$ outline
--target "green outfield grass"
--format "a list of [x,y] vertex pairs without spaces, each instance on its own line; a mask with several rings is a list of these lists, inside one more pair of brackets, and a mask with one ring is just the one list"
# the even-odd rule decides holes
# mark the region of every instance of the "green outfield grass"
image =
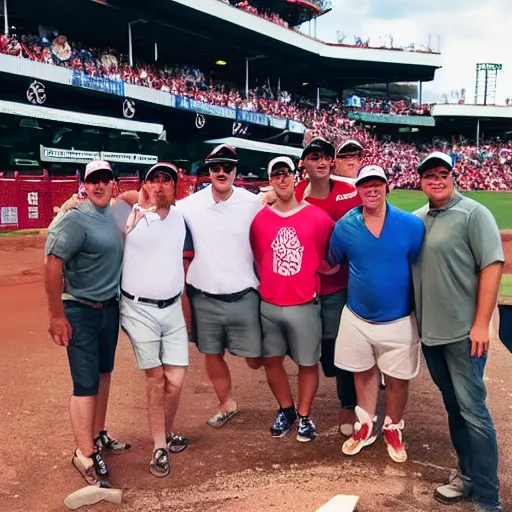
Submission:
[[512,297],[512,274],[506,274],[508,275],[504,275],[502,279],[500,291],[500,295],[504,297]]
[[[486,206],[494,215],[500,229],[512,229],[512,193],[508,192],[469,192],[464,194]],[[426,196],[420,191],[397,190],[390,193],[389,200],[392,204],[404,210],[412,212],[426,204]]]

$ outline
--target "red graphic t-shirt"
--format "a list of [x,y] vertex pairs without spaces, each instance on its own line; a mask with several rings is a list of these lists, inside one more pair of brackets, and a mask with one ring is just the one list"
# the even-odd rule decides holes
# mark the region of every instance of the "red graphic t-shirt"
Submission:
[[[309,184],[309,180],[304,180],[297,185],[295,189],[295,194],[298,201],[304,200],[322,209],[336,222],[353,208],[360,205],[361,201],[355,187],[349,183],[331,180],[331,192],[326,198],[322,199],[313,198],[308,196],[304,199],[304,194]],[[321,285],[320,296],[327,295],[346,288],[348,284],[348,265],[342,264],[338,272],[332,275],[321,275]]]
[[260,211],[253,220],[250,237],[256,264],[260,278],[260,293],[264,301],[280,306],[290,306],[304,304],[313,300],[318,294],[320,286],[318,270],[323,259],[325,259],[331,234],[335,224],[325,212],[315,206],[307,205],[288,216],[284,216],[267,206]]

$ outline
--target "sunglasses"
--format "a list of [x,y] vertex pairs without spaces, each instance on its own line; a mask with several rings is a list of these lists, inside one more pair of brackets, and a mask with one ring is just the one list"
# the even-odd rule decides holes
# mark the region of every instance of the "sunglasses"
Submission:
[[229,174],[230,173],[234,170],[235,166],[233,163],[218,163],[214,164],[211,164],[209,168],[212,172],[217,173],[221,171],[222,170],[224,170],[224,172]]
[[274,172],[273,173],[272,171],[270,175],[271,179],[277,179],[283,177],[287,178],[285,177],[293,176],[294,174],[294,172],[290,170],[279,170]]
[[159,183],[161,182],[166,184],[172,182],[170,181],[174,181],[171,176],[165,173],[157,173],[156,175],[148,180],[151,183],[155,183],[153,184]]
[[336,157],[338,159],[350,159],[359,158],[361,157],[360,153],[338,153]]
[[95,185],[101,183],[105,185],[109,185],[113,179],[109,177],[93,176],[92,177],[88,178],[86,182],[87,183]]

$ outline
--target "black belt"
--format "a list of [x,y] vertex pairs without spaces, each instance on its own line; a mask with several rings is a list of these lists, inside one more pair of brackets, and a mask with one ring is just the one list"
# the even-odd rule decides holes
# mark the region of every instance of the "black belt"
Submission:
[[[169,299],[161,300],[151,299],[149,298],[137,297],[137,302],[141,302],[158,306],[158,308],[162,309],[170,306],[174,304],[181,296],[181,292],[175,296]],[[134,300],[136,299],[136,296],[130,294],[122,289],[121,290],[122,295],[123,295],[129,299]]]
[[256,291],[252,287],[251,288],[247,288],[241,291],[230,294],[213,294],[209,293],[199,290],[204,296],[225,302],[235,302],[239,300],[252,291]]
[[62,297],[62,301],[68,301],[75,302],[91,307],[95,309],[102,309],[109,306],[118,304],[118,301],[116,297],[107,300],[102,302],[96,302],[89,300],[73,296],[65,292]]

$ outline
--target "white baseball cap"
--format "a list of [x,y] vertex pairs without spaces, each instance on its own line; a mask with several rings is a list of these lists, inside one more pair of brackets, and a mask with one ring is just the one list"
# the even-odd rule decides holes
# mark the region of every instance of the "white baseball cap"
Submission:
[[445,167],[449,170],[453,170],[453,164],[451,156],[443,152],[435,151],[430,154],[422,161],[418,167],[418,172],[421,173],[427,168],[432,167],[433,163],[436,161],[441,165]]
[[153,177],[156,174],[160,172],[168,175],[176,182],[178,178],[179,172],[175,165],[171,163],[167,162],[158,162],[148,170],[145,177],[145,181],[147,181]]
[[295,166],[292,159],[288,157],[284,156],[280,156],[271,160],[268,165],[267,170],[269,176],[270,176],[273,169],[277,166],[287,166],[292,172],[295,171]]
[[84,181],[87,181],[88,177],[92,174],[99,171],[108,172],[112,173],[112,178],[114,178],[114,174],[111,167],[110,163],[106,161],[102,160],[94,160],[89,163],[86,166],[84,178]]
[[358,141],[354,139],[348,139],[337,147],[336,151],[336,155],[340,154],[341,153],[361,152],[365,149],[364,148],[362,144]]
[[383,168],[377,165],[367,165],[359,170],[358,174],[356,178],[355,185],[357,186],[364,181],[371,179],[379,179],[387,184],[388,180],[385,172]]

